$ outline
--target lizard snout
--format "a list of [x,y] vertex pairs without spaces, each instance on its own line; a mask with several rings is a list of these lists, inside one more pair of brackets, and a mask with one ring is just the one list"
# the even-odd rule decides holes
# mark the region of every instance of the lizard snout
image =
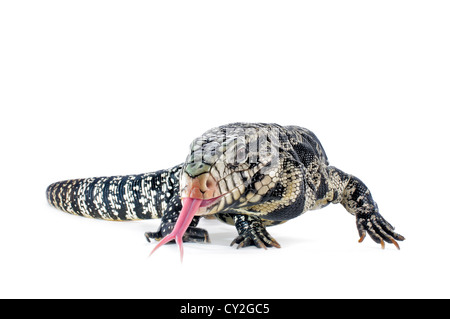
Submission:
[[207,200],[216,197],[220,196],[218,186],[216,181],[210,173],[204,173],[200,175],[193,178],[186,174],[184,175],[185,184],[181,191],[181,198],[189,198]]

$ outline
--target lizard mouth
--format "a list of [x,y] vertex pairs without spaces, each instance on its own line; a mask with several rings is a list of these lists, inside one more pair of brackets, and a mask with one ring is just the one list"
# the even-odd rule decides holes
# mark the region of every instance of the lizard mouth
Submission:
[[157,245],[150,254],[151,255],[160,247],[165,244],[174,239],[179,247],[181,261],[183,260],[183,256],[184,252],[183,247],[183,236],[190,224],[195,215],[197,214],[200,208],[207,208],[215,204],[222,196],[204,200],[195,198],[183,198],[183,207],[181,211],[177,221],[171,233],[163,238]]
[[179,247],[181,260],[183,260],[183,236],[195,216],[208,215],[208,208],[212,207],[227,194],[221,194],[217,183],[210,173],[204,173],[196,177],[191,177],[186,174],[183,177],[185,181],[183,186],[181,188],[181,195],[183,206],[173,229],[171,233],[162,239],[149,255],[151,255],[160,247],[172,240],[175,240]]
[[[200,203],[200,208],[208,208],[212,206],[218,202],[223,196],[225,196],[226,195],[223,195],[209,199],[206,199],[202,200],[201,205]],[[182,200],[185,201],[185,199]]]

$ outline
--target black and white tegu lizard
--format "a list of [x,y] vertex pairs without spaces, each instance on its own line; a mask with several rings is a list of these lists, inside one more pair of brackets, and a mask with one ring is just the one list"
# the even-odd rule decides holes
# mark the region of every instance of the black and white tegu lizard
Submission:
[[66,212],[83,216],[111,220],[135,220],[161,218],[159,230],[145,234],[146,238],[160,241],[153,251],[162,245],[173,240],[177,241],[183,257],[182,242],[210,242],[207,231],[197,227],[200,217],[214,217],[237,228],[238,235],[231,244],[239,248],[253,245],[260,248],[281,246],[267,231],[265,227],[276,225],[298,216],[309,210],[321,208],[331,203],[341,203],[347,211],[354,215],[361,242],[367,234],[384,248],[385,241],[399,247],[396,241],[403,241],[404,237],[394,232],[394,228],[381,216],[368,188],[361,180],[329,165],[324,149],[314,133],[302,127],[271,124],[234,123],[209,130],[192,142],[189,154],[185,162],[172,168],[144,174],[68,180],[51,184],[47,190],[49,204]]

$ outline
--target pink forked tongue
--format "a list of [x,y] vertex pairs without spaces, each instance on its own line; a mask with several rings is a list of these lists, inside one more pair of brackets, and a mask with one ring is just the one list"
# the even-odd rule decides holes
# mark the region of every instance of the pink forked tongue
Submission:
[[188,198],[183,198],[183,207],[181,211],[177,221],[172,232],[168,235],[163,238],[157,245],[150,254],[151,255],[160,247],[170,241],[174,239],[179,246],[180,252],[181,262],[183,259],[183,236],[190,224],[193,218],[200,207],[203,201],[202,199]]

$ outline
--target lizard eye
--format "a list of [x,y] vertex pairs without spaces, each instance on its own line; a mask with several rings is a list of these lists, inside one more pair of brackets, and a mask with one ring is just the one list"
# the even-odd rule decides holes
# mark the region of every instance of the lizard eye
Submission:
[[238,147],[236,154],[236,161],[239,165],[240,164],[245,162],[247,158],[247,154],[245,146],[241,145],[243,146]]
[[233,145],[230,149],[227,150],[225,154],[226,162],[229,166],[233,167],[237,167],[246,162],[248,157],[248,153],[246,149],[246,145],[242,143],[238,143],[237,145]]

